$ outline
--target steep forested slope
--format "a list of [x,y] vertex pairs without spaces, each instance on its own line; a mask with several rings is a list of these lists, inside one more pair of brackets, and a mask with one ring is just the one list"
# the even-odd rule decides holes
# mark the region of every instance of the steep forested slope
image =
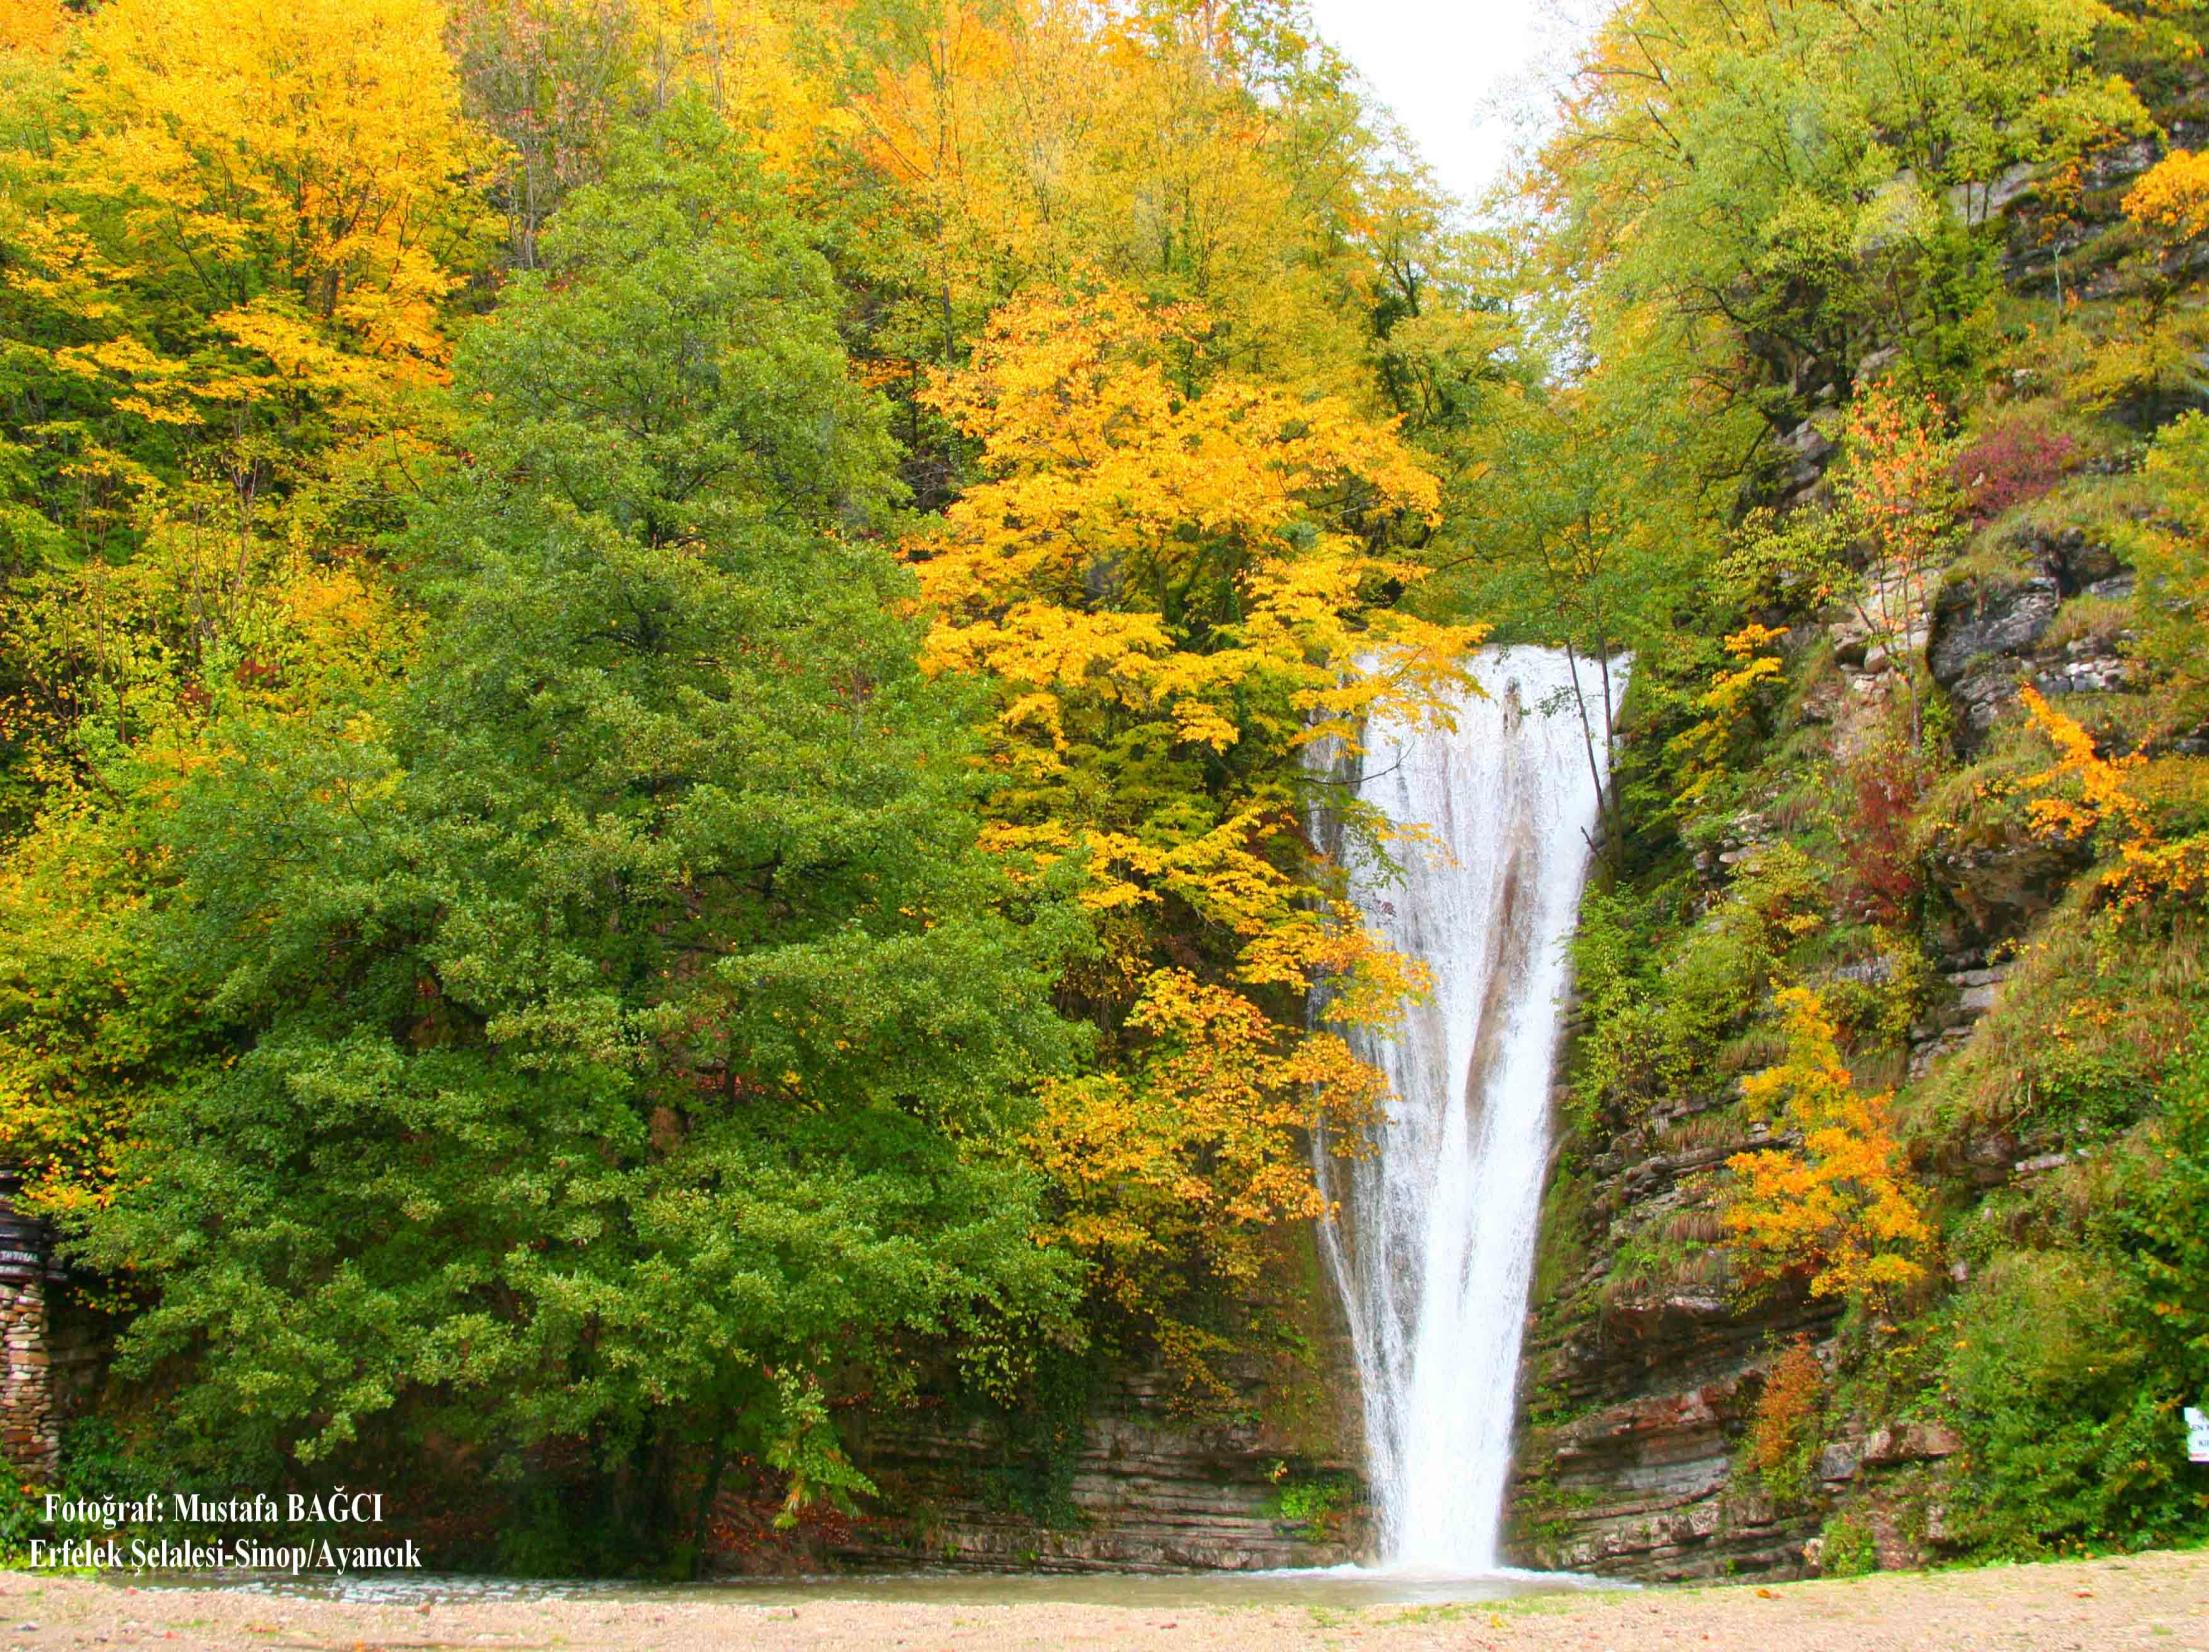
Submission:
[[[1618,818],[1579,940],[1581,1023],[1567,1073],[1524,1393],[1520,1543],[1542,1561],[1667,1577],[2166,1541],[2202,1531],[2209,1485],[2186,1461],[2179,1412],[2209,1381],[2188,1272],[2202,1254],[2204,765],[2201,495],[2205,438],[2197,142],[2204,84],[2188,19],[2162,10],[1873,8],[1869,35],[1820,39],[1821,8],[1790,8],[1764,24],[1628,6],[1612,24],[1551,166],[1585,225],[1625,209],[1592,187],[1619,161],[1659,184],[1596,277],[1607,302],[1682,339],[1713,410],[1752,403],[1754,465],[1728,490],[1690,601],[1668,609],[1688,635],[1646,642],[1625,721]],[[1684,257],[1656,236],[1693,222],[1714,234]]]

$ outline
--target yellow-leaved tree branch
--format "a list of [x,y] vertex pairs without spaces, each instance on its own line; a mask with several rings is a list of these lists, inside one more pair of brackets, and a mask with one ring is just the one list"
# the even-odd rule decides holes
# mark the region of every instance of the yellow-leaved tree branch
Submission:
[[978,481],[907,543],[932,623],[925,664],[989,683],[990,843],[1015,859],[1081,857],[1101,956],[1070,974],[1066,990],[1116,1044],[1110,1070],[1051,1086],[1037,1145],[1062,1194],[1066,1237],[1100,1266],[1104,1294],[1147,1321],[1187,1376],[1206,1385],[1205,1338],[1174,1311],[1181,1264],[1194,1255],[1218,1278],[1248,1279],[1266,1227],[1321,1211],[1301,1133],[1324,1118],[1350,1141],[1382,1085],[1333,1028],[1307,1026],[1305,1005],[1323,992],[1334,1024],[1385,1022],[1422,984],[1413,968],[1369,937],[1307,829],[1316,743],[1352,750],[1371,714],[1438,716],[1465,689],[1478,627],[1428,623],[1396,604],[1424,570],[1392,545],[1436,510],[1435,479],[1392,429],[1334,398],[1302,396],[1205,361],[1206,314],[1196,305],[1154,307],[1099,282],[1082,291],[1029,293],[997,312],[969,368],[936,374],[927,400],[978,447]]
[[1735,1154],[1726,1162],[1737,1179],[1727,1199],[1722,1222],[1750,1282],[1790,1276],[1806,1279],[1813,1297],[1841,1297],[1884,1315],[1899,1293],[1922,1278],[1933,1237],[1904,1154],[1892,1133],[1887,1094],[1862,1094],[1841,1057],[1837,1028],[1817,993],[1800,986],[1783,989],[1774,998],[1787,1048],[1784,1060],[1744,1079],[1741,1094],[1751,1118],[1774,1128],[1775,1146]]

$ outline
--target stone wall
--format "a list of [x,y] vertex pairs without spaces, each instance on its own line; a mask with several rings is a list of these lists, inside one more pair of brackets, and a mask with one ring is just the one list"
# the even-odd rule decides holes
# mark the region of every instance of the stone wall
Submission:
[[[1353,1487],[1357,1463],[1345,1454],[1314,1458],[1254,1414],[1229,1421],[1190,1422],[1175,1415],[1173,1382],[1154,1369],[1115,1372],[1092,1404],[1069,1461],[1056,1477],[1036,1451],[994,1420],[957,1417],[934,1405],[872,1423],[854,1451],[896,1514],[857,1523],[832,1558],[856,1564],[935,1564],[1056,1571],[1245,1570],[1339,1564],[1357,1557],[1364,1525]],[[1298,1517],[1297,1487],[1315,1502],[1340,1487],[1334,1506]]]
[[36,1278],[25,1281],[0,1280],[0,1350],[4,1350],[5,1364],[0,1369],[0,1452],[14,1470],[38,1482],[50,1478],[58,1462],[59,1421],[51,1377],[46,1290]]
[[[1552,1170],[1539,1269],[1521,1370],[1520,1435],[1507,1530],[1507,1554],[1519,1564],[1651,1581],[1798,1575],[1818,1521],[1735,1487],[1733,1463],[1775,1351],[1797,1336],[1822,1337],[1834,1310],[1790,1294],[1743,1302],[1717,1249],[1707,1172],[1757,1139],[1714,1106],[1683,1100],[1594,1151],[1563,1141]],[[1674,1259],[1663,1270],[1638,1276],[1621,1261],[1636,1246]]]

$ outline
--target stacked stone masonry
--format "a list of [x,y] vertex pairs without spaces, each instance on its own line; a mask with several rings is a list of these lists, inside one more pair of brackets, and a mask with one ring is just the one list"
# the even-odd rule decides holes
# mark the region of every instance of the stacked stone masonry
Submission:
[[58,1462],[58,1418],[54,1403],[45,1290],[37,1279],[26,1281],[0,1281],[0,1346],[5,1352],[4,1376],[0,1376],[0,1453],[17,1473],[38,1481],[50,1478]]

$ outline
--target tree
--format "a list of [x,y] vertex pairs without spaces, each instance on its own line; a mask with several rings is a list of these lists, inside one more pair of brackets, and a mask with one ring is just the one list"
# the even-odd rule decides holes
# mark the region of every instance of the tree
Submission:
[[160,918],[168,970],[209,993],[230,1048],[152,1097],[111,1207],[82,1223],[82,1254],[138,1280],[150,1299],[123,1346],[130,1370],[189,1372],[175,1404],[182,1441],[245,1472],[357,1453],[403,1429],[437,1428],[503,1459],[548,1440],[588,1443],[626,1522],[664,1536],[676,1465],[744,1449],[787,1468],[795,1500],[864,1486],[836,1451],[825,1402],[841,1383],[894,1376],[928,1338],[1063,1319],[1073,1278],[1067,1257],[1036,1243],[1038,1178],[1003,1147],[1027,1119],[1034,1083],[1076,1047],[1045,997],[1071,928],[1048,887],[1011,892],[976,840],[955,701],[918,672],[907,580],[878,539],[891,489],[880,405],[848,382],[827,271],[724,126],[684,100],[619,150],[605,183],[577,190],[457,364],[471,460],[405,537],[427,607],[419,662],[403,688],[303,721],[223,707],[224,754],[179,790],[164,842],[181,884]]
[[1250,375],[1348,395],[1363,391],[1372,349],[1365,303],[1377,276],[1367,235],[1374,142],[1342,62],[1309,40],[1285,11],[1266,2],[1088,8],[1055,0],[998,8],[942,0],[918,8],[853,105],[861,159],[900,236],[860,231],[899,293],[888,331],[910,360],[946,364],[998,304],[1027,286],[1067,284],[1093,271],[1157,303],[1197,300],[1208,307],[1213,352]]
[[[387,421],[394,385],[437,380],[447,355],[439,309],[471,256],[477,218],[465,182],[487,150],[459,115],[459,89],[429,0],[371,0],[367,5],[116,1],[93,14],[62,71],[68,103],[10,159],[20,188],[3,225],[12,266],[6,333],[36,410],[35,442],[50,475],[100,477],[127,496],[157,495],[197,475],[191,455],[206,447],[241,512],[263,495],[282,496],[337,429]],[[80,551],[102,544],[98,515],[61,519]],[[55,508],[96,506],[79,485],[56,488]]]
[[1038,1164],[1052,1180],[1062,1210],[1056,1228],[1073,1251],[1096,1262],[1098,1293],[1145,1328],[1199,1404],[1232,1404],[1235,1396],[1215,1365],[1234,1340],[1193,1320],[1182,1307],[1192,1263],[1209,1279],[1238,1289],[1258,1279],[1268,1232],[1279,1223],[1322,1218],[1328,1203],[1310,1173],[1306,1137],[1317,1115],[1352,1137],[1381,1101],[1386,1082],[1334,1033],[1300,1034],[1230,987],[1205,983],[1184,969],[1153,972],[1127,1022],[1139,1045],[1114,1069],[1051,1082],[1028,1140]]
[[269,626],[296,580],[304,597],[339,575],[373,586],[364,547],[392,525],[425,457],[419,396],[445,376],[444,306],[476,256],[480,219],[467,179],[488,149],[465,120],[431,0],[164,5],[118,0],[73,26],[65,54],[8,69],[18,90],[0,149],[7,186],[0,212],[0,506],[0,623],[9,638],[0,692],[10,706],[1,830],[21,832],[49,787],[80,778],[99,739],[139,740],[206,688],[202,678],[270,646]]
[[972,369],[939,377],[932,401],[980,444],[984,478],[908,545],[933,622],[926,656],[933,669],[984,672],[994,687],[993,761],[1008,782],[992,801],[1000,841],[1088,849],[1097,910],[1141,909],[1170,898],[1231,941],[1239,980],[1306,993],[1323,977],[1354,977],[1346,961],[1330,963],[1338,924],[1307,909],[1281,846],[1295,834],[1305,752],[1324,740],[1355,740],[1361,718],[1379,709],[1429,710],[1458,685],[1478,628],[1428,624],[1388,605],[1391,588],[1418,580],[1423,570],[1380,547],[1394,518],[1431,510],[1434,486],[1413,455],[1388,433],[1334,400],[1307,400],[1223,373],[1192,393],[1174,383],[1167,358],[1198,318],[1152,315],[1122,291],[1089,298],[1030,297],[1001,311]]
[[1421,599],[1432,609],[1489,616],[1509,635],[1564,648],[1576,683],[1570,704],[1541,709],[1576,718],[1614,855],[1620,847],[1622,823],[1604,749],[1619,716],[1621,684],[1612,671],[1621,654],[1674,652],[1674,621],[1708,555],[1696,531],[1697,412],[1665,376],[1666,361],[1606,363],[1576,374],[1567,358],[1544,351],[1538,327],[1529,326],[1505,368],[1473,390],[1461,428],[1429,434],[1453,473],[1441,529],[1426,553],[1438,576]]
[[503,142],[492,194],[506,221],[509,262],[518,269],[536,268],[539,235],[568,191],[601,176],[609,145],[624,117],[634,118],[647,98],[643,21],[630,6],[602,0],[467,0],[453,7],[450,36],[468,113]]
[[[1332,875],[1304,838],[1317,743],[1353,745],[1369,713],[1439,714],[1479,630],[1420,621],[1391,603],[1423,570],[1387,544],[1395,525],[1432,510],[1433,481],[1393,433],[1331,398],[1306,399],[1205,363],[1200,313],[1151,310],[1119,288],[1082,295],[1035,294],[998,313],[971,368],[937,377],[929,400],[979,446],[981,476],[943,516],[906,541],[933,621],[924,659],[936,672],[980,674],[990,685],[991,844],[1030,865],[1079,858],[1105,950],[1067,978],[1084,1011],[1107,1030],[1123,1069],[1093,1085],[1053,1089],[1047,1153],[1075,1210],[1069,1232],[1100,1235],[1099,1193],[1125,1201],[1114,1220],[1140,1233],[1094,1246],[1099,1255],[1176,1248],[1146,1186],[1072,1167],[1080,1143],[1114,1155],[1146,1142],[1154,1164],[1217,1163],[1222,1137],[1260,1149],[1199,1198],[1216,1216],[1237,1206],[1233,1184],[1308,1185],[1309,1171],[1279,1109],[1294,1095],[1300,1120],[1357,1115],[1372,1097],[1372,1076],[1304,1018],[1311,994],[1325,991],[1339,1021],[1387,1019],[1413,983],[1400,961],[1373,945],[1347,901],[1311,897]],[[1223,1037],[1217,1077],[1194,1084],[1173,1053],[1199,1037]],[[1147,1121],[1125,1142],[1090,1121],[1132,1107]],[[1249,1212],[1295,1214],[1309,1197],[1272,1193]],[[1171,1292],[1151,1290],[1144,1311],[1172,1320]],[[1159,1269],[1122,1272],[1158,1287]]]
[[2174,242],[2184,243],[2209,232],[2209,154],[2181,149],[2172,151],[2139,178],[2123,200],[2127,217]]
[[1899,344],[1912,377],[1936,386],[1970,372],[1991,325],[1997,247],[1987,203],[1994,182],[2015,165],[2062,164],[2113,133],[2142,129],[2146,114],[2126,83],[2096,70],[2090,46],[2112,14],[2099,0],[1909,0],[1868,8],[1817,0],[1751,9],[1711,0],[1621,6],[1597,31],[1560,129],[1548,147],[1543,202],[1563,227],[1549,242],[1556,280],[1587,284],[1593,351],[1606,361],[1657,336],[1705,390],[1747,421],[1733,474],[1765,482],[1784,456],[1768,445],[1803,422],[1825,391],[1847,392],[1867,356]]
[[2123,549],[2137,567],[2147,599],[2139,605],[2140,651],[2165,686],[2158,720],[2163,727],[2183,732],[2209,719],[2209,666],[2204,665],[2205,630],[2209,630],[2209,474],[2209,417],[2197,412],[2184,415],[2157,433],[2142,467],[2155,509],[2121,529]]
[[1777,1127],[1776,1145],[1733,1155],[1727,1165],[1739,1180],[1724,1208],[1723,1225],[1752,1279],[1791,1274],[1806,1277],[1812,1296],[1839,1296],[1883,1314],[1900,1291],[1923,1277],[1932,1233],[1887,1118],[1888,1097],[1861,1095],[1839,1055],[1836,1029],[1815,992],[1789,986],[1773,999],[1787,1043],[1786,1059],[1743,1080],[1743,1099],[1751,1118]]
[[1908,709],[1910,750],[1915,754],[1922,745],[1923,717],[1917,676],[1908,659],[1930,634],[1933,577],[1961,510],[1953,477],[1954,445],[1942,430],[1943,412],[1936,401],[1899,396],[1885,385],[1868,386],[1850,405],[1844,430],[1843,461],[1837,478],[1836,501],[1844,528],[1862,549],[1865,566],[1862,580],[1836,581],[1847,593],[1868,638],[1904,664],[1900,674]]
[[2034,831],[2075,842],[2093,840],[2108,863],[2100,876],[2101,891],[2115,917],[2149,919],[2168,918],[2209,891],[2209,830],[2182,830],[2174,839],[2163,834],[2158,816],[2168,811],[2190,826],[2189,810],[2153,807],[2145,753],[2105,756],[2088,730],[2029,685],[2019,692],[2031,727],[2048,741],[2057,759],[2054,767],[2017,781],[2018,789],[2032,795],[2026,815]]

